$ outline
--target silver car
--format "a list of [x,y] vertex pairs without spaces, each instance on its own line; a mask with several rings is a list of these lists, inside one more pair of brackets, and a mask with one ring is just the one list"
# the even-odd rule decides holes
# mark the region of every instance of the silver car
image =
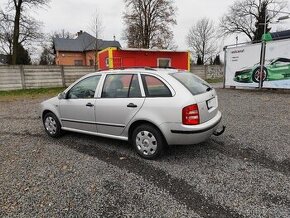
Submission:
[[165,145],[196,144],[205,141],[213,134],[218,135],[222,133],[217,131],[217,127],[221,120],[221,113],[218,109],[218,99],[215,90],[203,80],[193,74],[188,72],[170,69],[133,68],[120,70],[108,70],[89,74],[78,80],[57,96],[41,103],[41,116],[47,134],[52,137],[59,137],[63,131],[71,131],[122,140],[130,141],[140,156],[149,159],[153,159],[160,155]]

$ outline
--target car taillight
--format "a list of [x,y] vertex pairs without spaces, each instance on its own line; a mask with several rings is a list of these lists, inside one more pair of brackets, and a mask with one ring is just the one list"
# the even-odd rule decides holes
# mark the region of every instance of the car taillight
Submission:
[[185,125],[195,125],[199,124],[199,114],[198,105],[196,104],[192,105],[190,105],[183,108],[182,113],[182,123]]

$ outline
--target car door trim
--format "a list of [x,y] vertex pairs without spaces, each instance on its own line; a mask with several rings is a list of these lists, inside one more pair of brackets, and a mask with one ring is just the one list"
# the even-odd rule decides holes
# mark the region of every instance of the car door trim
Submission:
[[123,136],[119,136],[106,134],[95,132],[88,131],[71,128],[63,127],[61,129],[63,130],[75,132],[81,133],[88,134],[96,136],[106,137],[108,138],[117,139],[121,140],[128,141],[128,137]]
[[124,128],[126,126],[124,125],[118,124],[106,123],[94,122],[88,121],[74,120],[70,119],[66,119],[62,118],[61,121],[73,122],[77,123],[90,124],[101,125],[105,126],[120,127]]

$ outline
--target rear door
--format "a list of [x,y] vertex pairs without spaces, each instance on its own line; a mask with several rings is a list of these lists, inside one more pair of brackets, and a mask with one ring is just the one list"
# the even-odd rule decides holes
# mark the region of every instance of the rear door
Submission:
[[95,103],[95,115],[98,129],[98,133],[113,135],[120,135],[130,121],[140,109],[142,107],[145,98],[142,97],[139,81],[139,74],[108,74],[105,79],[100,98],[97,99]]
[[68,91],[66,95],[66,99],[60,99],[60,111],[61,119],[63,127],[81,130],[85,131],[96,132],[97,129],[95,121],[95,111],[94,107],[95,101],[95,92],[99,82],[101,75],[94,76],[88,77],[79,82],[75,85]]

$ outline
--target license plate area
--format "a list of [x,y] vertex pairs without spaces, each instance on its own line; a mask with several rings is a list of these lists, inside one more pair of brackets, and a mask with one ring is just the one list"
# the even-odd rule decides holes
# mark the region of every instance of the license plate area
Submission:
[[207,106],[208,110],[211,110],[212,108],[216,108],[217,104],[216,97],[214,97],[206,101]]

